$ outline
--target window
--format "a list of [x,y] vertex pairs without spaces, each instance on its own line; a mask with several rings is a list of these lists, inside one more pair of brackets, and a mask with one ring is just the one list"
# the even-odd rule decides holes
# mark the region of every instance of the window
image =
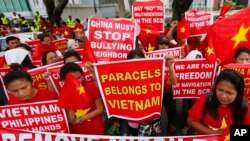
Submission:
[[28,6],[28,1],[26,0],[0,0],[0,12],[12,12],[16,11],[14,12],[26,11],[30,11],[29,4]]

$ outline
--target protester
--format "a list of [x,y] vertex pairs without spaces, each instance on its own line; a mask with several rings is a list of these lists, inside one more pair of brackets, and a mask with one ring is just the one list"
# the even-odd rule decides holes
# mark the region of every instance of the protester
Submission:
[[16,13],[17,12],[13,12],[12,21],[15,27],[18,28],[18,17]]
[[81,24],[80,19],[76,18],[75,21],[75,25],[73,31],[75,35],[76,39],[78,37],[84,37],[85,36],[84,33],[84,26],[85,25]]
[[250,63],[250,49],[249,49],[245,47],[238,47],[235,52],[234,57],[236,63],[238,63],[245,64]]
[[[83,134],[100,135],[104,135],[104,125],[103,121],[102,116],[104,109],[104,108],[100,94],[98,88],[96,88],[95,84],[86,86],[86,82],[84,81],[83,80],[83,71],[81,67],[76,64],[72,62],[68,62],[61,68],[60,73],[60,79],[65,80],[67,74],[70,73],[82,84],[86,93],[90,98],[91,100],[91,104],[89,108],[87,113],[82,115],[77,118],[76,116],[77,114],[77,110],[67,109],[67,114],[70,130],[71,133],[78,134]],[[88,110],[86,109],[78,109],[81,110]]]
[[52,42],[51,36],[47,34],[41,34],[39,37],[41,42],[40,43],[34,52],[34,54],[33,58],[39,60],[40,60],[43,53],[47,51],[55,51],[58,56],[61,57],[62,57],[62,53],[59,51],[57,47],[53,46],[51,42]]
[[65,51],[63,59],[64,63],[73,62],[83,61],[82,60],[82,59],[79,53],[73,50],[70,50],[66,52]]
[[85,37],[78,37],[76,38],[77,44],[77,48],[82,49],[84,48],[85,42]]
[[3,80],[6,87],[10,92],[11,94],[9,97],[8,105],[17,104],[21,104],[26,103],[43,101],[52,100],[56,100],[58,97],[56,93],[47,90],[43,90],[34,88],[32,78],[30,74],[22,69],[20,65],[16,64],[13,64],[10,66],[12,70],[7,73],[4,77]]
[[250,125],[250,109],[247,103],[244,98],[244,79],[240,73],[234,70],[226,69],[221,72],[217,78],[211,93],[201,96],[192,107],[189,111],[188,124],[196,130],[197,134],[221,134],[227,126],[234,125]]
[[46,65],[52,64],[60,61],[60,59],[57,54],[53,51],[45,51],[42,56],[42,57],[41,61],[43,66]]
[[16,46],[20,44],[20,39],[14,36],[10,36],[6,37],[6,39],[7,46],[6,50],[14,49]]
[[[130,133],[134,136],[156,136],[160,134],[161,133],[160,124],[160,117],[154,117],[147,120],[149,121],[146,122],[130,121],[128,122]],[[165,80],[168,85],[171,85],[176,83],[176,77],[174,67],[174,59],[172,55],[170,54],[169,54],[165,56],[166,62],[169,64],[167,65],[169,68],[169,74],[165,75]],[[127,59],[132,59],[145,58],[145,57],[142,51],[138,50],[133,50],[127,54]],[[150,131],[147,130],[152,130]],[[151,128],[152,127],[154,128]]]

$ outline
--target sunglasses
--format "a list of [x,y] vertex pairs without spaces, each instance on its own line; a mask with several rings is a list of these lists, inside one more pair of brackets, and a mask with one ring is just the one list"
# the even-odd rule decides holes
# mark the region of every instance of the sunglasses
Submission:
[[165,45],[163,44],[167,45],[170,43],[167,42],[159,42],[160,45]]

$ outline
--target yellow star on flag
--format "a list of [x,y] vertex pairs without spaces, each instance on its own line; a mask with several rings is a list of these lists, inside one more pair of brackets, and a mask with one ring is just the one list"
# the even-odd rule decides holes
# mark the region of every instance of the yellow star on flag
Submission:
[[208,55],[214,54],[214,49],[210,47],[209,46],[206,52],[208,53]]
[[153,51],[154,51],[154,48],[156,47],[151,46],[150,42],[148,48],[148,52]]
[[230,134],[228,134],[227,136],[226,134],[224,141],[230,141]]
[[209,125],[209,129],[210,128],[214,130],[225,129],[227,126],[227,124],[224,117],[223,117],[221,125],[219,128],[215,128]]
[[79,91],[79,95],[83,94],[84,93],[85,93],[84,87],[81,85],[77,88]]
[[64,33],[65,35],[69,35],[69,32],[65,31]]
[[187,28],[183,27],[179,29],[182,31],[179,32],[185,33],[186,29]]
[[153,32],[149,29],[144,30],[146,31],[146,34],[152,33]]
[[89,112],[90,108],[86,108],[88,109],[81,110],[77,110],[75,113],[76,118],[78,118],[85,115]]
[[235,49],[240,42],[244,41],[248,41],[248,38],[247,40],[246,35],[250,29],[250,26],[246,27],[245,29],[244,24],[245,23],[243,23],[240,28],[237,34],[233,37],[232,38],[231,40],[235,41],[233,49],[234,48]]

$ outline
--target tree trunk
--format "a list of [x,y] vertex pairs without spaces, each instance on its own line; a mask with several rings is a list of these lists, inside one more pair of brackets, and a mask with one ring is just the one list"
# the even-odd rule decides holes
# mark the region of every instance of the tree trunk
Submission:
[[[129,0],[130,13],[131,12],[132,13],[132,6],[135,0]],[[132,15],[133,14],[131,14],[131,15]]]
[[189,8],[193,1],[194,0],[174,0],[172,4],[172,8],[173,12],[172,18],[173,22],[175,20],[181,20],[184,16],[185,13]]
[[48,16],[52,23],[56,23],[59,27],[61,20],[61,15],[63,11],[63,10],[66,6],[69,0],[58,0],[58,4],[55,8],[55,5],[54,0],[43,0],[43,1],[45,5]]
[[116,1],[118,2],[119,12],[119,16],[120,18],[124,18],[125,16],[125,7],[124,2],[125,1],[121,0]]

